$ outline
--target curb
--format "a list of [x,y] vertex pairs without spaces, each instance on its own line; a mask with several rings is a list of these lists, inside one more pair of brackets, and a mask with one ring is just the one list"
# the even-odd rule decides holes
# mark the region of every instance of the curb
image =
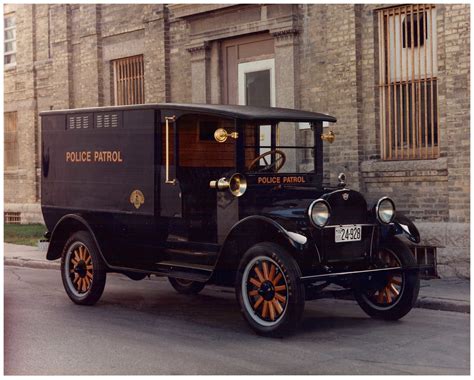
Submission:
[[41,260],[43,261],[37,260],[33,260],[13,258],[4,258],[4,265],[7,266],[28,267],[28,268],[51,269],[60,269],[60,262],[52,262]]
[[443,299],[443,300],[435,298],[421,298],[416,301],[415,307],[418,308],[429,309],[434,310],[449,311],[470,314],[470,304],[466,302],[462,301],[458,301],[450,300]]
[[[415,308],[429,309],[434,310],[446,311],[464,313],[470,314],[470,305],[468,302],[426,297],[420,297],[415,304]],[[60,261],[31,260],[17,258],[4,258],[4,266],[12,266],[33,268],[46,269],[60,269]]]

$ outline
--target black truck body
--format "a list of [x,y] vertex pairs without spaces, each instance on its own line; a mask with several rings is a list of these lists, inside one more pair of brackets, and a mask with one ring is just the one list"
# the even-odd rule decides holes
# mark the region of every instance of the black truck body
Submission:
[[[335,137],[323,133],[323,122],[336,122],[331,116],[310,112],[285,109],[238,106],[179,104],[156,104],[49,111],[41,113],[42,138],[41,169],[41,204],[50,242],[46,258],[52,260],[71,257],[70,238],[79,231],[87,232],[93,243],[81,243],[89,251],[96,250],[105,272],[116,271],[138,280],[150,274],[167,276],[186,285],[212,283],[237,286],[247,271],[239,269],[254,247],[270,242],[287,251],[297,267],[297,281],[310,300],[314,291],[332,282],[351,289],[368,289],[368,283],[387,287],[388,278],[409,275],[416,269],[413,262],[393,261],[383,263],[376,253],[402,231],[413,241],[419,242],[418,230],[406,217],[390,209],[390,200],[382,199],[375,205],[368,205],[361,193],[347,188],[342,175],[339,186],[323,188],[323,140]],[[282,172],[287,155],[279,140],[279,128],[291,128],[296,121],[310,123],[314,142],[309,155],[313,170]],[[288,324],[283,317],[290,305],[274,301],[275,289],[284,285],[271,284],[268,264],[263,264],[267,280],[248,292],[264,298],[264,287],[269,301],[259,301],[265,306],[258,319],[246,317],[253,328],[262,333],[279,330],[274,310],[280,310],[281,324]],[[74,303],[86,298],[91,281],[86,281],[86,268],[93,267],[80,250],[68,267],[72,276],[63,271],[65,285],[80,282]],[[265,154],[259,141],[259,133],[266,124],[271,128],[270,144]],[[376,290],[372,296],[389,304],[400,288],[387,296]],[[275,258],[268,262],[273,270],[284,272],[284,265]],[[392,219],[386,222],[380,219],[386,208]],[[243,309],[256,300],[249,295],[249,301],[242,301]],[[327,215],[325,223],[317,226],[317,218]]]

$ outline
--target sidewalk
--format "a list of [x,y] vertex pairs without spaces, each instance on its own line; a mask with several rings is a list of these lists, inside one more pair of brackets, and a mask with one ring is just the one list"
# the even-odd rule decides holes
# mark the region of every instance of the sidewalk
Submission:
[[[449,278],[445,279],[422,280],[418,300],[416,307],[437,310],[453,311],[466,313],[470,313],[470,281],[457,278]],[[17,245],[4,243],[4,264],[7,265],[37,268],[59,269],[60,265],[60,260],[49,261],[45,258],[46,252],[36,247]]]

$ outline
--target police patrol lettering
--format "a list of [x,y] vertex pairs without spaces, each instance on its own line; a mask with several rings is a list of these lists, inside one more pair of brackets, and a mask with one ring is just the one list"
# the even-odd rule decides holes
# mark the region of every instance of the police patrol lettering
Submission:
[[123,162],[121,151],[66,151],[65,158],[66,162],[76,163],[89,162],[108,162],[119,163]]
[[281,176],[283,177],[277,176],[261,176],[257,178],[257,184],[265,184],[269,185],[274,184],[287,184],[302,183],[306,183],[304,176]]

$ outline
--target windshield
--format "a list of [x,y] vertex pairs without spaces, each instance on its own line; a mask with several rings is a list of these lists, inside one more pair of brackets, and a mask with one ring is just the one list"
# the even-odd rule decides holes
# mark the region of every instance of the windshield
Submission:
[[309,123],[282,123],[270,125],[254,124],[249,124],[245,126],[244,146],[245,156],[245,164],[246,168],[249,173],[305,173],[314,172],[315,167],[314,150],[314,133]]

